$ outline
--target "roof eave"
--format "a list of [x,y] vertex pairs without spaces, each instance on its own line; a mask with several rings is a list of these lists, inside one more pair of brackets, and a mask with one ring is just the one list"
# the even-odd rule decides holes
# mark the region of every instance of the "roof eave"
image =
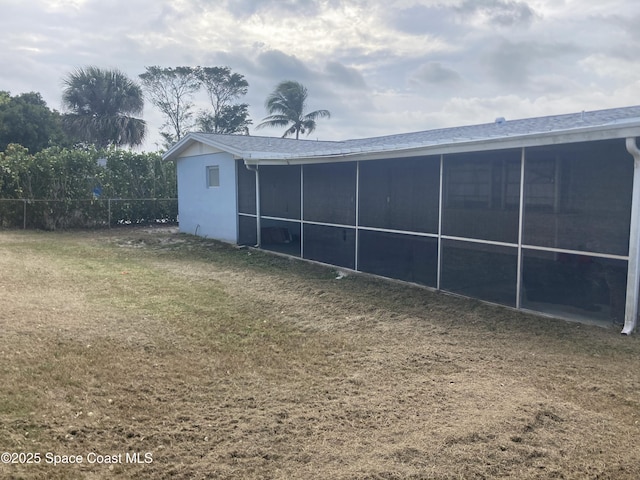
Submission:
[[191,132],[189,133],[165,152],[162,158],[166,161],[174,161],[178,159],[182,153],[195,143],[201,143],[213,148],[232,154],[235,158],[243,158],[247,153],[216,141],[209,136]]
[[492,138],[471,139],[428,145],[404,145],[399,147],[381,148],[369,151],[356,151],[310,155],[274,154],[266,155],[255,152],[246,152],[240,156],[247,164],[274,165],[331,162],[382,159],[392,157],[397,158],[474,152],[491,150],[541,146],[566,143],[571,143],[633,137],[640,136],[640,120],[603,126],[584,127],[560,131],[540,132]]

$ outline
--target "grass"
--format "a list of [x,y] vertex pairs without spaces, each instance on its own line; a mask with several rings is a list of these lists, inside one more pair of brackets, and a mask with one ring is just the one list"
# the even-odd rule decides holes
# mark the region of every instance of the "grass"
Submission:
[[144,464],[0,465],[0,475],[6,478],[274,478],[398,479],[409,478],[597,478],[636,479],[640,456],[633,447],[640,439],[640,370],[636,368],[640,347],[638,336],[622,337],[616,331],[542,318],[360,275],[338,279],[332,269],[162,230],[116,229],[108,232],[0,232],[0,411],[2,452],[50,452],[65,455],[152,453],[153,462]]

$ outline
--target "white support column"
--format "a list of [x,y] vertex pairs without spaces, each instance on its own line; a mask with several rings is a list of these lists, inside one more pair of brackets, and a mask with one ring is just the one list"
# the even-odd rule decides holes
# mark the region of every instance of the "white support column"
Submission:
[[444,155],[440,154],[439,189],[439,201],[438,224],[438,245],[437,268],[437,273],[436,286],[437,290],[441,290],[441,275],[442,253],[442,223],[443,213],[444,191]]
[[300,257],[305,259],[304,254],[304,165],[301,164],[300,167]]
[[521,153],[520,189],[519,204],[518,250],[517,267],[516,305],[516,308],[521,308],[522,286],[522,252],[523,236],[524,216],[525,186],[525,168],[526,152],[523,146]]
[[637,146],[635,138],[631,137],[626,139],[626,146],[629,153],[633,155],[634,161],[633,187],[630,226],[629,257],[628,266],[627,285],[624,328],[621,333],[627,335],[635,332],[638,315],[638,296],[640,289],[640,151]]
[[260,248],[261,246],[261,214],[260,191],[259,168],[257,164],[255,167],[256,196],[256,225],[257,241],[256,246]]
[[360,171],[360,161],[356,161],[356,174],[355,197],[355,253],[354,270],[359,271],[359,193]]

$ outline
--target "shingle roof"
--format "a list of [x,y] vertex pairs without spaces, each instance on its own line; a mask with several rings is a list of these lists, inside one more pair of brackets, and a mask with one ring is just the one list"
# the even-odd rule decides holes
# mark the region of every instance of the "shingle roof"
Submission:
[[631,121],[640,122],[640,106],[629,107],[533,118],[514,120],[497,119],[491,123],[433,130],[349,141],[352,145],[367,144],[390,145],[400,143],[418,143],[423,144],[444,143],[468,140],[476,140],[557,132],[594,127],[600,127],[610,125],[618,125]]
[[206,141],[214,142],[218,145],[227,147],[232,153],[240,152],[247,153],[283,154],[296,155],[307,155],[311,152],[333,150],[343,148],[346,142],[342,141],[326,141],[298,140],[287,138],[267,137],[240,135],[223,135],[207,133],[196,133],[191,135],[195,138]]
[[494,143],[516,138],[535,136],[540,137],[551,137],[572,132],[615,131],[624,127],[638,128],[636,135],[640,135],[640,106],[619,108],[515,120],[497,121],[491,123],[458,127],[437,129],[417,132],[341,141],[321,141],[288,139],[269,137],[192,133],[183,139],[165,154],[165,158],[172,158],[180,154],[183,146],[193,141],[198,141],[230,153],[240,158],[257,160],[264,159],[307,159],[317,157],[357,155],[358,154],[394,152],[405,150],[428,149],[435,147],[454,146],[468,143],[489,142]]

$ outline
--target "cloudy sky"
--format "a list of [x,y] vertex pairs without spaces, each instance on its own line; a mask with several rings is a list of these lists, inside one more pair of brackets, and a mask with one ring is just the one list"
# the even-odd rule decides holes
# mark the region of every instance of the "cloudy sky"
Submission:
[[[301,81],[310,91],[309,109],[330,109],[333,118],[321,121],[310,139],[338,140],[495,121],[496,116],[511,119],[640,104],[640,2],[633,0],[179,0],[0,0],[0,88],[14,95],[30,91],[40,92],[51,108],[59,109],[63,77],[76,68],[89,65],[120,69],[134,79],[149,66],[227,66],[244,75],[251,86],[246,98],[255,127],[265,115],[264,99],[282,79]],[[156,150],[162,118],[148,102],[143,113],[150,130],[145,150]],[[281,130],[251,129],[252,134],[280,136]],[[196,100],[206,107],[205,95]]]

